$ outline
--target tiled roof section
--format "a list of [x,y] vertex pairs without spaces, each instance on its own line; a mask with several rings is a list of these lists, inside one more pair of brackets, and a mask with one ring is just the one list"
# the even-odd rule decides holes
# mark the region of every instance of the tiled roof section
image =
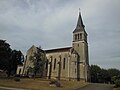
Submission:
[[73,47],[66,47],[62,48],[58,48],[54,49],[45,50],[46,53],[51,53],[60,52],[64,52],[68,51]]

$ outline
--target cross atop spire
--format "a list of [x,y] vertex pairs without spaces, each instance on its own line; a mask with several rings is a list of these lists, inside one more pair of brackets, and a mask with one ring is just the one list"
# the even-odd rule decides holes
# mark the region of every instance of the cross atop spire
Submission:
[[81,27],[82,26],[84,28],[83,20],[82,19],[80,9],[79,7],[79,15],[77,25],[76,27]]
[[79,15],[76,28],[74,31],[75,32],[80,31],[78,30],[84,29],[85,25],[84,27],[83,21],[81,16],[80,7],[79,10]]

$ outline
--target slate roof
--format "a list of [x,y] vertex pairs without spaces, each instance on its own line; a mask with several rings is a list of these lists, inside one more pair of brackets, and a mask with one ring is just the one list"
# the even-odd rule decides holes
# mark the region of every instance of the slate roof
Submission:
[[73,32],[73,33],[78,32],[81,30],[84,30],[84,26],[85,27],[83,23],[82,16],[81,18],[81,13],[79,11],[79,15],[76,28]]

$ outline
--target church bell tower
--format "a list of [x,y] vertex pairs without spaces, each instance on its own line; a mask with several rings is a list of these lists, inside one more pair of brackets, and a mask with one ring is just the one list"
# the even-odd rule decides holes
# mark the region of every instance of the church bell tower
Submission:
[[88,81],[89,77],[89,62],[88,49],[87,34],[85,30],[85,26],[84,26],[83,22],[80,11],[79,14],[77,24],[75,30],[73,32],[73,39],[72,46],[77,53],[79,57],[78,59],[79,59],[77,63],[78,65],[78,71],[80,72],[79,77],[81,79]]

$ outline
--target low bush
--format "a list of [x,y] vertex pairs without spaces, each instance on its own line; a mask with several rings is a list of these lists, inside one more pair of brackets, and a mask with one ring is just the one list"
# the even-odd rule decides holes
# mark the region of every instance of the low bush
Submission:
[[55,80],[51,80],[49,84],[53,84],[53,87],[55,85],[57,87],[61,87],[61,83],[59,81]]
[[116,87],[120,87],[120,80],[118,78],[115,82]]
[[20,77],[16,77],[15,76],[14,81],[19,82],[20,81]]
[[55,80],[51,80],[49,84],[54,84],[58,81]]
[[57,87],[61,87],[61,83],[58,81],[57,80],[55,84]]

